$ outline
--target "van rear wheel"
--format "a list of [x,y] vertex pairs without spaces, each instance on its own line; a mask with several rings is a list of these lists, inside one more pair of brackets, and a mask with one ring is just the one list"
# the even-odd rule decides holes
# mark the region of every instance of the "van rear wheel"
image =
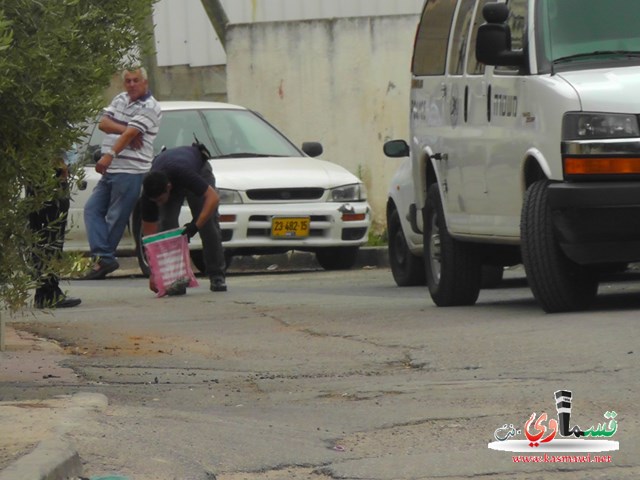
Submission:
[[549,180],[541,180],[532,184],[526,191],[521,216],[521,248],[523,262],[528,281],[534,296],[547,313],[583,310],[593,302],[597,294],[598,284],[598,277],[596,272],[575,263],[565,256],[556,240],[551,219],[551,213],[548,203],[548,194]]
[[428,188],[427,200],[423,210],[424,228],[424,254],[427,283],[431,297],[437,306],[453,306],[474,305],[479,295],[481,279],[481,262],[473,244],[459,241],[451,237],[447,229],[442,202],[437,183]]

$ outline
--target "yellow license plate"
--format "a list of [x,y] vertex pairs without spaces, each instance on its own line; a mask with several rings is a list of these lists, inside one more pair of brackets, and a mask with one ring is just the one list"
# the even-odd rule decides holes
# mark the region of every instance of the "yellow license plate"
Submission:
[[273,238],[280,239],[292,239],[309,237],[309,225],[310,221],[309,217],[274,217],[272,220],[271,232]]

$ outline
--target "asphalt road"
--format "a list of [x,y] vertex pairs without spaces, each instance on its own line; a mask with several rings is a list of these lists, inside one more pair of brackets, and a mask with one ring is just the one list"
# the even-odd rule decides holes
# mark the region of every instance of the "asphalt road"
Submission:
[[[206,283],[182,297],[155,299],[141,277],[71,282],[70,291],[84,300],[80,307],[50,314],[36,312],[13,323],[15,327],[57,340],[69,354],[64,364],[78,376],[63,385],[40,386],[36,394],[43,397],[80,392],[103,393],[110,402],[103,414],[71,431],[88,477],[116,473],[136,480],[193,479],[241,480],[338,479],[400,480],[441,478],[554,479],[635,479],[640,476],[638,339],[640,300],[640,275],[634,271],[602,283],[598,304],[588,312],[547,315],[536,305],[520,269],[509,270],[500,288],[483,291],[475,307],[441,309],[434,306],[423,287],[396,288],[388,268],[375,268],[341,272],[308,271],[230,276],[228,293],[210,293]],[[620,449],[609,453],[611,462],[516,463],[512,453],[488,449],[497,428],[512,423],[521,433],[532,412],[556,418],[555,390],[573,391],[572,424],[586,429],[605,421],[605,412],[617,412],[615,436]],[[7,398],[34,397],[35,391],[22,384],[4,392]],[[527,456],[544,451],[532,449]]]

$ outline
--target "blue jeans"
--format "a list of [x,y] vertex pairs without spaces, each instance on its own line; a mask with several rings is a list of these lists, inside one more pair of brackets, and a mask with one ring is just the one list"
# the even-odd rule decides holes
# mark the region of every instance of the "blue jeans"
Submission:
[[139,198],[144,174],[106,173],[98,182],[84,208],[84,219],[92,257],[103,259],[108,262],[115,261],[115,255],[116,249],[128,224],[130,216]]

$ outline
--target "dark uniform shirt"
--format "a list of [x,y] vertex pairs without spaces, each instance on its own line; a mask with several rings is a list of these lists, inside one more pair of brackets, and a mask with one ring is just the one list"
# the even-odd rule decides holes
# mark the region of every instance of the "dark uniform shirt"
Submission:
[[[188,146],[184,146],[166,150],[162,152],[154,159],[151,167],[151,171],[162,171],[167,175],[169,180],[172,185],[172,194],[185,194],[189,191],[195,195],[200,196],[204,195],[209,185],[202,177],[200,173],[205,161],[198,147]],[[143,194],[141,201],[142,220],[146,222],[156,222],[159,218],[159,209],[157,205]]]

